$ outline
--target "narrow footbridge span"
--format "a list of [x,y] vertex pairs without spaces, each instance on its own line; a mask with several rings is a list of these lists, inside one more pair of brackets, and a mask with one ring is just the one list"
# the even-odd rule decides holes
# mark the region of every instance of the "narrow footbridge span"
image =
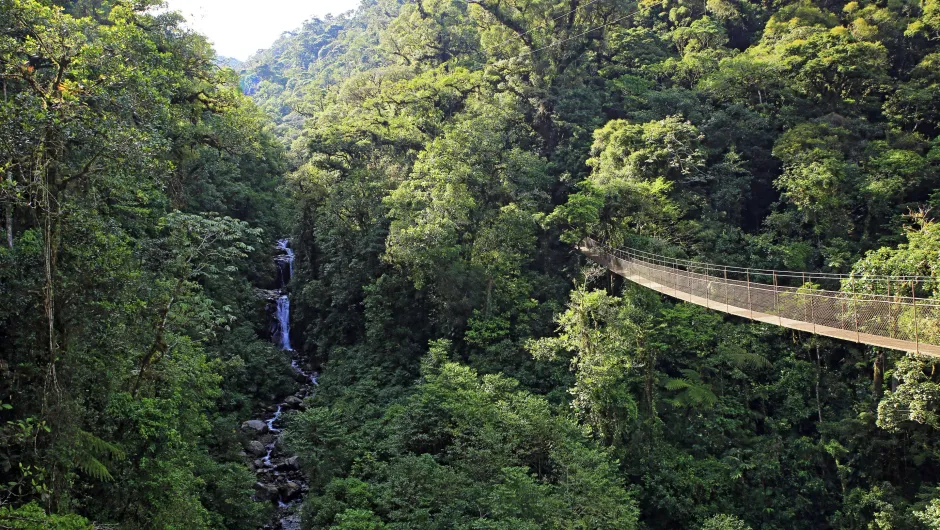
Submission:
[[[748,319],[848,341],[940,357],[940,300],[916,296],[920,285],[937,280],[921,277],[856,276],[743,268],[670,258],[633,249],[616,249],[608,247],[589,237],[579,244],[579,250],[612,272],[642,286],[681,300]],[[821,289],[820,285],[833,286],[834,290]]]

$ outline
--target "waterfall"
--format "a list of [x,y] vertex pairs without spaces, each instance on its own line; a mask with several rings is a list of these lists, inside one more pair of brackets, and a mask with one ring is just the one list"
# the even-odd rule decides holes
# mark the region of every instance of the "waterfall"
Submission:
[[294,259],[294,255],[293,251],[289,246],[289,239],[280,239],[277,243],[277,248],[283,251],[284,255],[277,258],[276,262],[278,266],[281,294],[278,298],[276,304],[276,318],[278,323],[277,336],[278,342],[282,350],[293,351],[290,341],[290,302],[287,294],[285,294],[286,287],[292,276],[292,267]]
[[277,248],[285,252],[284,260],[287,264],[287,274],[285,278],[282,273],[282,286],[286,286],[287,283],[293,275],[292,268],[294,257],[293,251],[289,246],[289,239],[280,239],[277,243]]
[[[254,439],[246,445],[246,459],[257,478],[253,500],[276,501],[278,508],[273,520],[258,529],[300,530],[300,516],[295,507],[307,492],[309,488],[296,456],[291,455],[283,445],[278,443],[282,429],[278,426],[283,414],[303,408],[304,399],[312,395],[317,384],[317,373],[311,368],[305,370],[292,347],[290,336],[290,304],[288,288],[293,272],[294,253],[288,239],[279,239],[276,245],[277,251],[274,257],[274,264],[276,268],[275,291],[263,290],[268,303],[271,340],[290,357],[290,365],[299,375],[295,381],[305,383],[275,407],[269,407],[266,413],[257,419],[244,422],[241,429]],[[259,443],[264,447],[263,452],[257,447]]]
[[279,327],[279,340],[280,346],[283,350],[292,351],[289,334],[290,330],[290,303],[287,295],[281,295],[277,300],[276,316]]

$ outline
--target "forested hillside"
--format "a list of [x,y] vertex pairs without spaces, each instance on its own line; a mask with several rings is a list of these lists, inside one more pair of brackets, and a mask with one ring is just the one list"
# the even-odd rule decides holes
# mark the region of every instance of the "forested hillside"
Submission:
[[295,344],[324,364],[320,388],[309,409],[294,417],[288,440],[302,458],[315,493],[304,504],[304,528],[735,528],[939,528],[937,378],[933,361],[748,322],[663,298],[587,266],[571,246],[587,233],[607,242],[734,265],[812,271],[933,276],[940,261],[940,237],[930,212],[940,187],[940,3],[924,2],[571,1],[367,1],[355,14],[309,22],[245,64],[241,84],[274,119],[296,169],[289,178],[296,213]]
[[203,37],[183,29],[179,16],[146,11],[154,2],[0,0],[0,192],[4,233],[0,250],[0,528],[90,528],[87,520],[108,528],[145,529],[256,528],[265,521],[267,505],[250,502],[255,478],[245,465],[235,430],[258,404],[291,387],[289,362],[268,340],[265,304],[252,289],[274,281],[270,257],[275,237],[288,230],[278,187],[286,167],[280,142],[265,129],[268,120],[238,88],[237,73],[214,66],[215,54]]
[[[284,24],[300,27],[234,70],[221,66],[207,42],[149,0],[0,0],[0,199],[4,212],[0,253],[0,528],[255,529],[269,523],[272,504],[259,501],[238,425],[295,389],[288,353],[275,349],[261,289],[276,288],[272,243],[287,234],[296,257],[289,285],[293,348],[321,370],[318,389],[286,421],[278,446],[297,455],[310,489],[297,508],[303,529],[869,529],[940,529],[940,379],[934,359],[839,341],[728,316],[645,290],[591,264],[573,248],[584,236],[664,254],[750,267],[899,276],[940,274],[940,229],[931,210],[940,200],[940,1],[869,2],[537,0],[366,0],[355,13]],[[940,283],[927,281],[920,296],[940,297]]]

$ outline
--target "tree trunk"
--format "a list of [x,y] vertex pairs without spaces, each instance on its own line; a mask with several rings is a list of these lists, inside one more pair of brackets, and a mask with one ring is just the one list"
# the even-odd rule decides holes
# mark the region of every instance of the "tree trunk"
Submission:
[[[7,204],[6,211],[6,229],[8,245],[11,250],[14,244],[13,235],[13,202],[12,200]],[[6,81],[4,80],[2,84],[3,97],[5,104],[7,101],[7,92]],[[12,186],[13,180],[11,171],[7,171],[7,180],[11,187],[11,194],[12,192]]]
[[817,343],[816,347],[817,361],[817,377],[815,387],[815,394],[817,407],[818,419],[820,424],[824,424],[821,402],[820,388],[821,384],[822,368],[820,349]]
[[486,301],[485,314],[488,319],[490,315],[491,301],[492,290],[494,281],[493,278],[489,278],[487,286]]
[[[12,250],[14,245],[13,232],[13,204],[11,200],[6,207],[6,231],[8,247]],[[8,172],[7,175],[7,180],[12,189],[12,173]]]
[[876,404],[881,398],[883,394],[884,374],[884,370],[885,356],[883,351],[878,353],[873,364],[873,397]]

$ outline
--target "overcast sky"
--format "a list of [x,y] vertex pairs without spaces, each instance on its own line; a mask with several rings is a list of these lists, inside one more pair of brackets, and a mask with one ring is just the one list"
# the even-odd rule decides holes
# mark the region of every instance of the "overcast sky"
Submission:
[[359,4],[359,0],[166,0],[171,10],[181,11],[189,20],[192,28],[206,35],[214,43],[217,54],[244,60],[259,49],[267,48],[284,32],[299,28],[304,21],[314,16],[321,17],[329,13],[337,14],[353,9]]

